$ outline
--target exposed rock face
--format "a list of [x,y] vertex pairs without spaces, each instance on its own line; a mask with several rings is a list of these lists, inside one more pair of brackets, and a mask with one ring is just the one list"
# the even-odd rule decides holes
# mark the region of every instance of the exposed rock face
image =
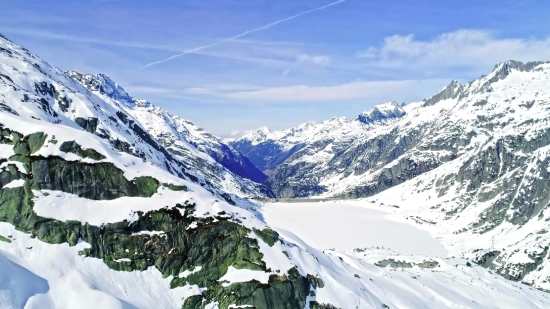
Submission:
[[95,133],[97,129],[98,121],[98,119],[93,117],[86,119],[80,117],[76,117],[78,118],[75,118],[75,122],[85,130],[88,132],[93,133]]
[[395,101],[390,103],[382,104],[374,107],[374,108],[361,114],[356,119],[365,124],[372,124],[381,123],[394,120],[403,117],[406,113]]
[[[267,182],[278,197],[301,197],[315,195],[334,195],[350,198],[370,196],[406,181],[458,158],[475,148],[480,139],[486,140],[491,132],[505,132],[506,126],[524,126],[538,123],[529,117],[536,103],[543,104],[547,103],[541,93],[533,93],[537,100],[516,96],[509,91],[511,97],[499,103],[501,93],[491,96],[498,90],[494,87],[505,90],[497,82],[515,72],[539,74],[542,78],[533,78],[538,85],[544,83],[548,64],[540,63],[523,64],[513,61],[498,65],[490,75],[463,86],[454,81],[437,94],[421,103],[414,103],[401,109],[397,104],[386,104],[364,113],[355,119],[370,125],[350,134],[335,134],[319,137],[308,130],[307,144],[300,140],[300,148],[295,151],[271,173]],[[496,160],[493,166],[504,165],[505,171],[526,159],[514,154],[519,151],[531,152],[547,145],[546,132],[527,142],[520,131],[512,131],[493,141],[497,144],[479,152],[479,159],[484,165],[493,164],[490,155]],[[263,135],[255,133],[237,140],[232,144],[253,158],[264,152],[267,144],[279,155],[283,141],[290,139],[280,133],[269,133]],[[474,190],[477,185],[490,179],[478,179],[483,175],[470,170],[476,159],[472,155],[469,162],[464,164],[458,180],[472,179],[469,189]],[[507,144],[507,150],[502,149],[504,140]],[[492,149],[497,152],[483,155]],[[502,158],[501,151],[507,151]],[[510,117],[514,112],[517,117]],[[480,165],[479,169],[488,168]]]
[[431,106],[441,101],[451,99],[455,99],[459,97],[459,96],[462,92],[463,88],[457,81],[453,80],[450,84],[438,93],[430,98],[425,100],[424,101],[424,106]]
[[385,259],[387,260],[382,260],[375,264],[376,265],[380,267],[388,267],[388,266],[392,268],[412,268],[413,266],[413,264],[409,262],[401,261],[397,261],[393,259]]
[[[79,263],[92,260],[98,269],[108,270],[113,276],[110,280],[127,276],[119,272],[132,272],[138,278],[144,273],[159,272],[167,286],[135,286],[136,290],[177,291],[175,303],[183,304],[183,308],[202,308],[215,305],[222,309],[246,306],[260,308],[306,308],[310,293],[315,294],[323,281],[317,276],[315,257],[291,243],[284,241],[254,215],[257,205],[239,197],[245,195],[273,196],[266,187],[236,175],[216,161],[213,157],[249,172],[245,158],[227,145],[218,153],[215,147],[220,140],[197,127],[175,117],[165,125],[183,126],[155,137],[154,130],[141,123],[144,118],[135,117],[120,100],[126,98],[124,90],[102,75],[99,84],[90,79],[84,86],[69,76],[1,36],[0,101],[2,107],[0,121],[0,233],[10,229],[43,248],[59,249]],[[10,245],[1,249],[17,254],[22,243],[3,233],[0,243]],[[152,105],[136,99],[135,104],[145,113],[151,112]],[[71,263],[65,266],[68,272],[81,272]],[[295,258],[293,254],[305,256],[308,262]],[[243,272],[253,278],[240,278]],[[164,117],[163,111],[153,117]],[[191,138],[179,138],[188,133]],[[47,207],[56,208],[48,213]]]
[[[217,307],[223,309],[239,307],[286,309],[295,308],[395,308],[397,304],[412,308],[421,299],[440,307],[462,297],[447,287],[437,301],[419,279],[415,289],[401,289],[412,282],[409,277],[389,277],[394,271],[374,267],[350,256],[316,250],[291,237],[282,238],[254,215],[256,204],[237,198],[234,189],[244,194],[256,194],[266,187],[246,181],[235,183],[235,187],[224,187],[224,183],[239,179],[197,146],[187,147],[183,143],[172,147],[170,137],[163,140],[117,101],[127,96],[119,86],[106,79],[91,90],[0,35],[0,101],[0,185],[0,264],[5,251],[17,257],[34,263],[33,268],[48,277],[49,285],[60,276],[76,274],[98,294],[105,293],[113,302],[131,292],[161,294],[156,301],[168,295],[176,300],[167,302],[185,308]],[[355,129],[373,133],[379,127],[389,127],[400,118],[409,117],[390,103],[393,116],[385,117],[381,107],[355,120],[334,119],[320,126],[310,125],[319,134],[339,127],[338,135],[331,136],[333,141],[344,135],[348,144],[356,139]],[[525,254],[532,262],[508,260],[509,252],[486,256],[485,264],[516,280],[528,280],[548,261],[546,249],[528,247],[526,251],[514,251],[510,254]],[[496,292],[513,291],[522,296],[516,299],[523,304],[545,303],[546,299],[532,290],[519,292],[517,287],[495,277]],[[345,143],[335,146],[319,138],[310,150],[325,155],[332,152],[346,154]],[[444,178],[432,177],[443,196],[452,190],[445,186],[454,179],[443,173]],[[403,153],[409,147],[423,145],[419,136],[405,142]],[[485,175],[471,187],[484,189],[483,182],[493,175]],[[389,149],[390,141],[378,145],[380,154]],[[400,298],[386,295],[390,289],[407,296]],[[443,142],[429,149],[436,151],[450,147]],[[519,105],[525,108],[537,108],[537,104],[530,101]],[[420,267],[435,267],[432,261],[417,262]],[[525,216],[536,214],[539,205],[535,203]],[[145,101],[136,101],[134,105],[146,108],[152,107]],[[129,286],[121,285],[120,278],[133,278]],[[297,150],[290,158],[308,158]],[[406,165],[384,177],[405,172]],[[152,272],[161,277],[149,286]],[[99,276],[87,281],[95,270],[101,271]],[[393,160],[401,158],[395,153],[385,155]],[[479,167],[475,160],[469,163],[474,171]],[[487,151],[487,158],[495,159],[494,151]],[[48,286],[40,285],[39,294],[47,291]],[[69,263],[50,263],[58,258]],[[56,290],[66,287],[57,282]],[[411,166],[419,162],[410,157]],[[295,183],[297,190],[303,190],[299,183]],[[356,166],[363,174],[369,171]],[[13,83],[29,79],[29,83]],[[449,162],[457,161],[442,155]],[[490,192],[482,196],[490,199]],[[25,246],[31,242],[36,248]],[[319,190],[312,185],[311,192]],[[420,178],[432,170],[412,179]]]
[[72,163],[53,157],[47,158],[42,158],[38,157],[30,162],[31,169],[33,173],[32,187],[38,189],[56,190],[71,193],[83,197],[91,199],[112,199],[124,196],[136,196],[149,197],[158,190],[159,182],[149,177],[143,177],[137,178],[132,181],[127,181],[122,172],[109,163],[86,164],[82,163]]
[[[2,127],[2,144],[12,146],[17,157],[11,159],[26,163],[26,173],[20,172],[13,164],[0,173],[0,181],[2,185],[18,179],[24,179],[24,186],[0,189],[0,222],[7,222],[45,242],[54,244],[67,243],[73,246],[82,241],[89,243],[91,248],[84,250],[81,255],[102,259],[109,267],[121,271],[145,270],[152,266],[158,268],[164,276],[173,276],[172,288],[192,284],[208,288],[202,294],[186,299],[183,308],[202,308],[203,301],[218,302],[219,308],[227,308],[231,306],[252,304],[259,308],[304,308],[311,285],[309,278],[300,275],[296,269],[292,269],[286,274],[272,275],[268,284],[253,281],[232,284],[227,289],[220,280],[227,272],[229,266],[241,269],[268,271],[257,241],[246,236],[252,231],[233,221],[233,217],[220,213],[206,218],[193,216],[195,205],[191,203],[170,205],[163,209],[146,213],[140,213],[137,220],[112,223],[99,227],[74,221],[63,222],[38,216],[33,210],[33,190],[52,190],[70,193],[84,198],[96,200],[111,200],[125,196],[149,197],[158,191],[160,184],[156,179],[146,176],[129,181],[124,177],[124,172],[110,163],[88,163],[67,161],[58,157],[43,157],[30,155],[42,147],[47,135],[41,132],[26,136]],[[272,247],[279,239],[277,233],[269,229],[255,229],[254,233]],[[177,275],[200,264],[201,270],[184,278]],[[82,150],[77,142],[63,142],[64,148]],[[163,231],[163,235],[135,234],[144,230],[151,231]],[[0,241],[12,242],[3,236]],[[173,189],[182,189],[177,186],[168,186]]]
[[105,74],[101,74],[93,75],[83,74],[77,71],[66,71],[67,75],[76,80],[85,86],[92,91],[96,91],[99,93],[120,101],[132,101],[132,97],[128,95],[124,89],[117,84]]
[[[232,223],[221,217],[201,222],[199,229],[188,230],[189,225],[196,220],[192,215],[194,205],[174,205],[188,211],[189,215],[181,216],[178,210],[164,210],[143,214],[140,220],[131,224],[123,222],[108,225],[101,227],[82,225],[78,222],[64,222],[38,217],[32,210],[32,192],[26,187],[0,190],[0,220],[14,224],[20,229],[33,234],[43,241],[56,244],[66,242],[74,246],[79,239],[91,243],[91,248],[82,253],[87,256],[100,258],[110,267],[122,271],[144,270],[151,266],[156,266],[166,276],[171,275],[176,277],[172,282],[172,287],[182,286],[188,283],[209,287],[203,295],[187,299],[183,308],[201,308],[203,298],[210,300],[220,300],[219,304],[220,308],[227,308],[232,304],[247,304],[252,303],[262,308],[303,308],[309,288],[308,279],[296,273],[291,273],[283,279],[275,278],[268,285],[252,282],[233,284],[230,289],[223,288],[218,280],[227,272],[228,265],[255,270],[265,270],[265,265],[254,241],[243,236],[249,232],[238,224]],[[163,230],[171,237],[151,236],[132,236],[132,232],[137,232],[144,229]],[[183,279],[177,278],[178,274],[196,265],[202,265],[202,270]],[[131,257],[131,262],[120,263],[114,261]],[[138,256],[130,252],[141,252]],[[175,252],[172,248],[178,248]]]
[[60,145],[59,149],[64,152],[68,152],[73,153],[83,158],[89,158],[97,161],[107,158],[96,151],[93,149],[82,149],[82,148],[79,144],[74,141],[70,141],[68,142],[64,142]]
[[416,266],[417,267],[427,269],[431,269],[435,268],[439,266],[439,263],[436,261],[427,260],[419,263],[397,260],[391,258],[389,259],[385,259],[380,261],[375,264],[376,265],[380,267],[403,268],[412,268]]

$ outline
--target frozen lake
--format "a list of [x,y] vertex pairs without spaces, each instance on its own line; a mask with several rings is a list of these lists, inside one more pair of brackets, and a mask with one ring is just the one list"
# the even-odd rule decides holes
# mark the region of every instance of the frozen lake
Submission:
[[416,254],[429,256],[446,257],[448,253],[441,243],[427,232],[405,223],[396,222],[386,218],[388,213],[359,206],[347,204],[343,202],[326,202],[322,203],[270,203],[265,205],[262,211],[265,222],[276,230],[281,229],[291,231],[311,246],[320,249],[334,248],[339,249],[349,249],[378,246],[391,249],[402,254],[412,255]]

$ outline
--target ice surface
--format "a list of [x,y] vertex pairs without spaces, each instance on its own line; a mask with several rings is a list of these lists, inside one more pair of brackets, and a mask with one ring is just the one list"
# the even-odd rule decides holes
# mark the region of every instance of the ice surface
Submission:
[[419,254],[442,257],[447,256],[447,251],[439,241],[431,236],[428,232],[420,230],[409,224],[393,221],[387,218],[388,213],[360,206],[357,202],[353,204],[345,202],[326,202],[322,203],[278,203],[266,204],[262,210],[262,214],[267,224],[276,228],[280,228],[291,231],[313,247],[320,249],[335,248],[339,250],[367,247],[385,247],[404,254]]

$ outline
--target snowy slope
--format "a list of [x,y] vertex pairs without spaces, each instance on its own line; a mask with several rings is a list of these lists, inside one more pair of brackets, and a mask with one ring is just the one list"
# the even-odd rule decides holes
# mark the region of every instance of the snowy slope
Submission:
[[[26,136],[36,132],[43,132],[56,137],[56,144],[47,136],[44,144],[30,156],[32,163],[62,157],[69,164],[87,164],[111,163],[117,168],[125,170],[124,177],[129,180],[139,176],[153,176],[162,183],[187,186],[188,191],[175,191],[164,185],[149,197],[124,197],[102,200],[80,197],[75,193],[45,189],[27,174],[25,165],[20,172],[25,185],[32,189],[33,214],[22,222],[10,219],[10,200],[4,196],[18,189],[18,200],[25,200],[21,192],[29,192],[21,186],[0,189],[0,217],[4,222],[0,223],[0,257],[3,279],[10,284],[1,288],[2,298],[14,308],[94,308],[100,305],[104,308],[183,308],[196,297],[205,298],[209,308],[229,308],[223,300],[239,291],[239,284],[261,285],[260,291],[286,277],[276,277],[286,273],[306,280],[306,297],[301,300],[308,303],[330,304],[339,308],[379,308],[384,305],[391,308],[433,306],[444,308],[462,304],[474,308],[499,308],[508,303],[527,308],[542,308],[550,304],[545,294],[535,290],[521,288],[479,267],[459,276],[459,270],[452,270],[451,263],[464,264],[465,260],[444,262],[441,271],[434,274],[421,269],[398,273],[394,269],[377,267],[370,261],[365,262],[349,253],[325,252],[310,247],[292,234],[283,230],[273,243],[261,232],[267,228],[255,215],[253,205],[234,206],[219,200],[199,185],[178,178],[162,169],[128,154],[112,150],[109,143],[97,136],[81,130],[34,119],[3,113],[3,132],[8,129]],[[159,218],[158,213],[167,216],[189,215],[189,208],[181,209],[177,204],[194,201],[192,224],[186,224],[182,232],[198,238],[201,231],[212,229],[220,222],[236,222],[248,231],[243,237],[256,244],[246,250],[246,259],[254,258],[256,249],[265,270],[229,266],[226,272],[218,275],[219,285],[201,286],[185,280],[196,274],[201,278],[217,275],[206,271],[212,257],[215,261],[225,255],[206,255],[202,265],[171,269],[170,265],[186,259],[174,244],[176,236],[173,223],[156,224],[149,218]],[[85,149],[94,149],[106,158],[99,160],[83,159],[74,154],[61,151],[57,145],[74,139]],[[16,144],[12,151],[2,150],[6,165],[14,164],[22,144]],[[158,262],[138,269],[142,254],[151,254]],[[255,305],[259,308],[269,308],[257,300],[243,298],[234,305]],[[162,252],[138,251],[131,245],[139,242]],[[31,163],[28,167],[36,178],[40,176],[39,164]],[[84,227],[71,239],[74,227]],[[207,291],[222,293],[218,298]],[[85,232],[97,229],[101,234]],[[69,235],[66,241],[63,237],[65,230]],[[287,302],[288,298],[280,297],[279,301]],[[117,236],[112,239],[107,237],[112,233]],[[49,222],[52,226],[39,226]],[[30,215],[23,212],[19,216]]]
[[[435,163],[430,171],[376,196],[378,201],[400,206],[408,220],[421,225],[446,240],[448,249],[467,256],[510,279],[519,281],[550,291],[549,279],[548,248],[550,241],[547,235],[548,207],[550,199],[548,169],[550,162],[548,158],[550,123],[548,119],[550,104],[550,63],[527,63],[508,62],[497,65],[492,73],[473,82],[456,88],[455,94],[411,107],[409,126],[424,127],[428,129],[421,137],[421,148],[438,153],[441,159],[446,151],[448,156]],[[359,188],[354,192],[369,191],[376,178],[371,175],[363,187]],[[421,151],[406,156],[416,162],[427,161]],[[390,162],[384,173],[392,175],[403,173]],[[407,134],[405,123],[400,131]],[[438,122],[429,121],[433,116]]]
[[96,94],[106,100],[111,99],[116,101],[130,114],[154,137],[166,148],[183,159],[188,160],[192,157],[197,156],[197,152],[188,148],[193,147],[200,152],[206,154],[235,174],[242,177],[250,179],[256,182],[262,182],[268,178],[261,172],[244,156],[218,138],[191,122],[169,113],[160,107],[153,105],[145,100],[132,97],[119,85],[103,74],[92,75],[80,73],[76,71],[70,71],[66,73]]
[[[469,267],[465,259],[447,259],[416,256],[403,256],[389,251],[372,249],[359,249],[342,252],[328,250],[322,251],[311,248],[299,243],[299,247],[285,247],[292,259],[297,259],[304,269],[318,275],[323,281],[323,287],[317,289],[316,294],[308,299],[323,304],[332,304],[340,308],[546,308],[550,303],[549,295],[535,289],[508,281],[476,265]],[[9,288],[0,288],[0,295],[21,302],[8,308],[33,308],[97,308],[98,304],[105,308],[181,308],[184,298],[202,292],[198,286],[187,286],[170,289],[169,282],[171,278],[163,278],[157,268],[151,267],[144,271],[124,272],[114,271],[97,259],[79,256],[78,252],[88,246],[85,242],[72,247],[65,245],[49,245],[33,239],[5,224],[0,223],[0,235],[11,235],[12,243],[8,244],[0,242],[0,264],[3,270],[0,275],[11,279]],[[412,265],[395,268],[391,266],[381,267],[373,264],[390,259]],[[439,263],[434,269],[416,266],[427,261]],[[233,282],[243,280],[246,275],[232,277]],[[263,280],[256,274],[248,274],[252,278]],[[290,233],[283,236],[290,240],[294,237]]]
[[479,263],[511,279],[533,285],[550,291],[548,259],[548,206],[550,202],[549,180],[550,110],[550,63],[536,62],[524,63],[509,61],[497,65],[491,73],[465,85],[454,81],[431,98],[402,107],[406,114],[389,124],[376,126],[351,138],[325,138],[326,143],[320,143],[317,137],[281,164],[270,175],[268,182],[277,196],[290,197],[313,196],[356,198],[372,196],[378,203],[399,206],[406,221],[421,226],[447,242],[447,249],[458,255],[464,253]]
[[[202,184],[212,191],[220,190],[240,196],[249,195],[269,195],[269,191],[262,186],[234,174],[218,163],[211,157],[191,146],[188,147],[188,152],[183,159],[173,154],[150,134],[145,126],[129,112],[127,107],[112,98],[94,93],[63,72],[1,36],[0,41],[0,87],[2,91],[0,98],[0,109],[19,116],[32,118],[83,130],[96,135],[109,142],[113,148],[121,152],[126,152],[165,169],[173,174]],[[123,89],[104,86],[113,97],[121,100],[127,96]]]

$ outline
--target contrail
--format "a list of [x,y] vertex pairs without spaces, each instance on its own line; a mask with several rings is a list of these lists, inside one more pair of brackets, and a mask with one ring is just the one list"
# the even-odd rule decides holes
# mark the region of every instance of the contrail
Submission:
[[330,7],[346,1],[348,0],[338,0],[338,1],[328,4],[324,6],[302,12],[287,18],[277,21],[271,23],[251,30],[246,31],[232,37],[224,39],[220,41],[215,43],[194,48],[172,56],[165,59],[147,64],[140,69],[145,68],[165,62],[173,59],[179,57],[205,49],[217,46],[244,36],[251,33],[256,32],[267,29],[276,25],[299,17],[304,15]]

